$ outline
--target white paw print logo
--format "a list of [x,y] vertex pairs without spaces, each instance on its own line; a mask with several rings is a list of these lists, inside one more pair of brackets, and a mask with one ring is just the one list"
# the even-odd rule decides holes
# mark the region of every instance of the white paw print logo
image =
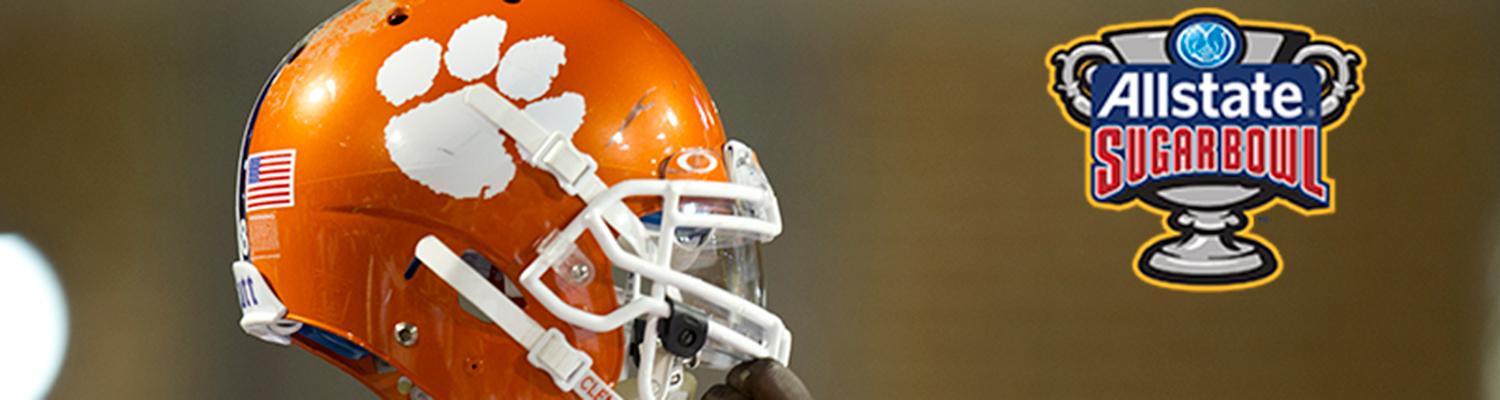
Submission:
[[452,76],[470,83],[489,76],[498,69],[493,82],[496,88],[545,128],[571,136],[581,126],[585,112],[584,96],[569,92],[538,100],[547,93],[561,66],[566,63],[565,46],[550,36],[540,36],[513,43],[501,56],[501,48],[507,29],[507,22],[494,16],[482,16],[469,21],[456,29],[448,40],[446,53],[438,42],[428,38],[413,40],[391,54],[378,71],[376,88],[391,104],[406,110],[391,119],[385,129],[385,144],[392,160],[406,175],[437,192],[461,199],[490,198],[503,192],[515,175],[516,164],[503,145],[507,139],[480,116],[469,110],[459,89],[410,108],[408,102],[428,94],[441,68]]

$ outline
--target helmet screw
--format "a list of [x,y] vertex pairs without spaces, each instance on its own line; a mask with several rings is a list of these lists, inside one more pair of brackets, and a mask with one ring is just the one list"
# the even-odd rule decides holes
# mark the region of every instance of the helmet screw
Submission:
[[399,393],[404,394],[408,394],[411,390],[414,385],[410,379],[404,376],[398,377],[397,388]]
[[581,264],[576,264],[569,268],[569,277],[572,282],[576,284],[582,284],[587,282],[592,278],[593,272],[593,268],[587,264],[579,263]]
[[400,322],[395,325],[395,337],[398,343],[405,347],[410,347],[417,343],[418,335],[418,330],[417,326],[404,322]]
[[682,373],[675,373],[670,377],[669,385],[675,386],[680,384],[682,380]]
[[685,330],[680,333],[678,340],[681,344],[685,346],[689,346],[696,342],[696,333],[690,330]]

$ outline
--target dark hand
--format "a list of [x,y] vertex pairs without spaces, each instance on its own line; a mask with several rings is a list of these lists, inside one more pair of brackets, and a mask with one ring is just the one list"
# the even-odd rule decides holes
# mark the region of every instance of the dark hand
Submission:
[[744,363],[732,369],[726,377],[726,383],[711,387],[703,396],[703,400],[813,400],[812,395],[798,377],[788,368],[773,360],[763,359]]

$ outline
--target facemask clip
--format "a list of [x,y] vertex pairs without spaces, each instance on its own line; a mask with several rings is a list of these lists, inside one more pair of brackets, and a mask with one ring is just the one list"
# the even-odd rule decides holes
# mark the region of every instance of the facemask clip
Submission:
[[680,307],[673,301],[669,299],[668,303],[671,308],[670,316],[658,324],[658,333],[664,348],[667,352],[682,358],[694,358],[706,343],[708,338],[708,328],[707,315],[690,307]]

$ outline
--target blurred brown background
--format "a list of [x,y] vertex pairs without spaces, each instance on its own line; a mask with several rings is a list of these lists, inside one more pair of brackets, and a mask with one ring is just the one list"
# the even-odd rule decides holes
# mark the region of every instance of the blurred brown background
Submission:
[[[1279,245],[1288,267],[1276,283],[1246,292],[1210,295],[1169,292],[1138,282],[1127,266],[1138,246],[1160,230],[1158,216],[1139,211],[1119,213],[1090,209],[1080,190],[1083,135],[1064,122],[1047,93],[1044,60],[1048,48],[1112,23],[1169,18],[1199,3],[1040,1],[637,1],[630,1],[672,35],[706,79],[732,132],[758,147],[783,201],[787,233],[767,250],[771,302],[798,335],[793,365],[822,399],[906,398],[1282,398],[1496,399],[1500,369],[1487,368],[1497,321],[1489,316],[1500,291],[1497,276],[1497,130],[1495,126],[1500,5],[1490,1],[1237,1],[1218,4],[1243,18],[1301,23],[1363,47],[1369,56],[1365,93],[1349,121],[1329,137],[1329,173],[1338,181],[1338,214],[1307,219],[1282,209],[1260,215],[1255,230]],[[23,232],[53,259],[69,297],[72,329],[68,358],[52,395],[58,398],[356,398],[368,396],[355,381],[304,352],[261,343],[240,332],[229,266],[235,250],[232,219],[235,159],[243,122],[264,78],[294,41],[345,1],[80,0],[59,2],[8,2],[0,11],[0,231]]]

